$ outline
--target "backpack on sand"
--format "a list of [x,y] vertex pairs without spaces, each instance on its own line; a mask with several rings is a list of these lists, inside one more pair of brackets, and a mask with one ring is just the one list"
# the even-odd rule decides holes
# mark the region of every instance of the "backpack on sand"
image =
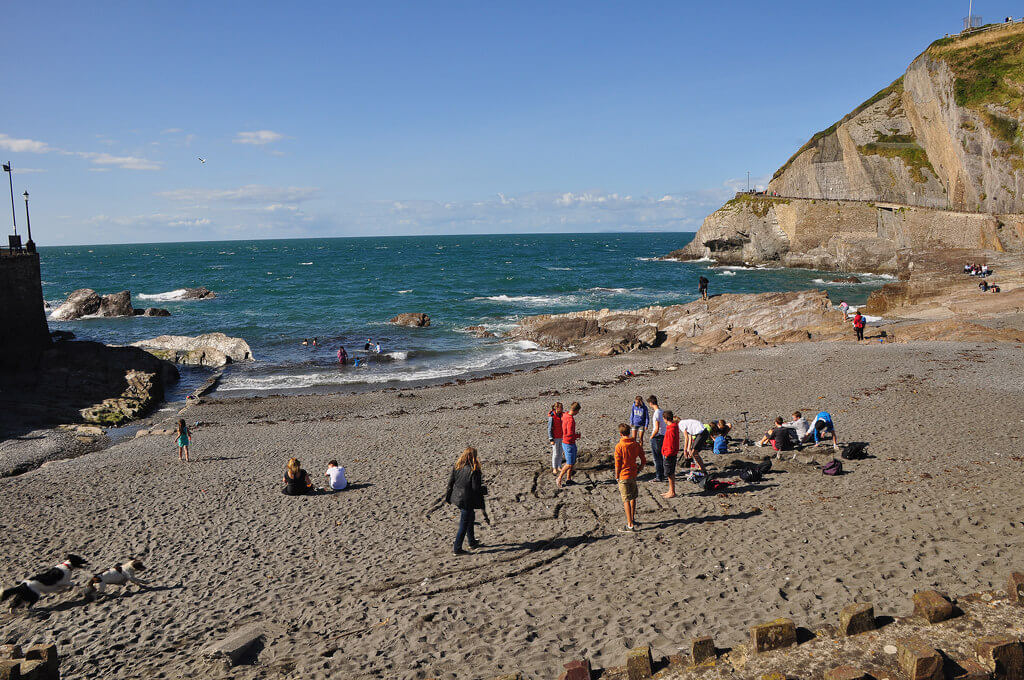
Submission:
[[823,475],[836,476],[842,473],[843,467],[841,462],[837,459],[833,459],[821,468]]

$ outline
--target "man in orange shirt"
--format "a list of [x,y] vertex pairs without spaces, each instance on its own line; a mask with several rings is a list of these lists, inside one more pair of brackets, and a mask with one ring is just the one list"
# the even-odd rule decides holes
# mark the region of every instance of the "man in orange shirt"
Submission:
[[636,480],[639,470],[647,464],[643,449],[630,435],[630,426],[621,423],[618,428],[621,438],[615,449],[614,455],[615,475],[623,502],[627,523],[622,532],[636,532],[635,519],[635,508],[638,491]]

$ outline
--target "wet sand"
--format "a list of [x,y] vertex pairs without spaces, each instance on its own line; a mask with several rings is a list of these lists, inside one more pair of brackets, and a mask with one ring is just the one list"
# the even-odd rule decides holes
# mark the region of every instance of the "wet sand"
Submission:
[[[77,594],[45,598],[33,615],[0,615],[1,642],[57,642],[65,677],[231,678],[480,678],[520,670],[529,678],[553,677],[568,658],[585,654],[598,666],[618,665],[626,648],[650,642],[656,655],[674,654],[696,635],[713,634],[720,646],[742,642],[745,626],[783,615],[812,627],[852,600],[873,601],[879,614],[907,614],[910,593],[930,586],[956,593],[999,586],[1009,570],[1023,565],[1021,480],[1024,476],[1024,355],[1019,347],[928,342],[894,345],[830,341],[702,356],[669,349],[584,361],[462,385],[363,394],[207,401],[188,410],[188,422],[198,422],[191,465],[179,464],[171,436],[144,437],[0,481],[0,577],[8,583],[77,552],[92,560],[97,572],[132,555],[142,555],[156,588],[82,605]],[[814,466],[787,461],[755,486],[738,484],[726,495],[701,496],[685,481],[677,499],[661,499],[662,485],[642,480],[638,506],[639,534],[620,534],[624,514],[609,464],[617,424],[625,419],[633,396],[653,394],[682,417],[732,419],[736,439],[744,436],[740,411],[750,411],[750,437],[759,436],[774,416],[830,410],[842,442],[867,442],[870,459],[846,462],[847,475],[829,479]],[[485,547],[463,558],[451,555],[457,512],[440,502],[451,463],[467,443],[479,448],[488,487],[490,523],[476,527]],[[553,400],[581,401],[581,484],[556,490],[545,435],[546,410]],[[198,653],[209,641],[256,620],[267,630],[257,662],[228,671],[206,665]],[[294,498],[280,494],[283,463],[296,455],[318,483],[329,458],[340,460],[354,486],[341,494]],[[719,471],[733,460],[767,453],[734,445],[730,456],[707,456]]]

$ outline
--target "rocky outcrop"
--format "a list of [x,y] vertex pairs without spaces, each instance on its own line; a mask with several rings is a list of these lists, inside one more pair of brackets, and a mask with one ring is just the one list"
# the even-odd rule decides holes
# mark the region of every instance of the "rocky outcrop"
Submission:
[[133,347],[139,347],[162,359],[182,364],[218,367],[234,362],[242,362],[254,360],[250,347],[243,339],[230,337],[222,333],[211,333],[194,337],[165,335],[133,343]]
[[166,309],[150,307],[145,309],[134,309],[134,316],[159,317],[168,317],[172,314]]
[[51,319],[61,321],[79,319],[88,316],[109,317],[134,316],[136,312],[132,306],[130,291],[126,290],[116,293],[101,296],[91,289],[80,289],[71,293],[66,300],[51,313]]
[[1024,116],[1019,94],[1024,84],[1015,57],[1024,47],[1024,24],[1013,24],[984,32],[936,41],[910,65],[905,74],[831,127],[816,134],[774,174],[765,195],[739,195],[705,220],[692,243],[674,256],[681,258],[711,257],[723,262],[776,262],[788,266],[891,271],[895,266],[895,252],[902,248],[933,248],[937,246],[1024,251],[1024,152],[1019,135]]
[[471,333],[477,338],[491,338],[496,337],[494,333],[487,330],[484,326],[477,325],[475,326],[471,326],[464,329],[468,332]]
[[185,288],[183,293],[179,299],[186,300],[206,300],[216,298],[216,294],[212,291],[205,287],[202,286],[194,288]]
[[402,313],[390,319],[389,322],[398,325],[412,327],[429,327],[431,322],[429,315],[422,313]]
[[696,351],[714,351],[775,344],[804,340],[818,340],[850,335],[848,326],[822,290],[748,295],[721,295],[683,305],[649,307],[636,310],[592,310],[563,314],[526,317],[510,332],[513,337],[530,340],[546,346],[584,354],[605,356],[662,345],[685,345]]
[[163,400],[163,390],[154,373],[132,370],[125,372],[124,378],[126,386],[120,395],[106,399],[98,404],[83,409],[79,412],[85,422],[99,425],[118,426],[142,416],[149,412],[153,406]]

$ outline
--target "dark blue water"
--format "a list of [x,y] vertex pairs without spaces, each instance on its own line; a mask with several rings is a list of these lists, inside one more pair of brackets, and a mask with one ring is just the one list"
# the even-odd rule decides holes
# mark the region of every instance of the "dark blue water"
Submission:
[[[478,324],[496,332],[509,329],[520,316],[595,308],[630,308],[695,300],[697,276],[705,273],[711,281],[711,292],[748,293],[825,287],[836,301],[862,302],[885,279],[867,274],[862,285],[821,285],[835,274],[801,270],[716,267],[710,262],[677,263],[652,259],[687,243],[693,234],[629,234],[392,237],[246,241],[41,248],[44,297],[53,306],[76,288],[92,288],[103,294],[130,288],[136,307],[158,306],[171,310],[172,318],[88,319],[51,323],[51,328],[72,330],[80,338],[122,344],[164,334],[189,335],[218,331],[248,340],[258,361],[230,369],[219,389],[224,393],[399,384],[501,370],[552,361],[567,356],[528,344],[476,338],[463,329]],[[342,342],[351,354],[360,354],[368,336],[384,347],[364,368],[338,367],[335,353]],[[386,322],[400,312],[425,312],[433,319],[430,329],[407,329]],[[177,301],[175,290],[202,285],[217,292],[217,300]],[[300,340],[317,336],[323,347],[303,347]]]

